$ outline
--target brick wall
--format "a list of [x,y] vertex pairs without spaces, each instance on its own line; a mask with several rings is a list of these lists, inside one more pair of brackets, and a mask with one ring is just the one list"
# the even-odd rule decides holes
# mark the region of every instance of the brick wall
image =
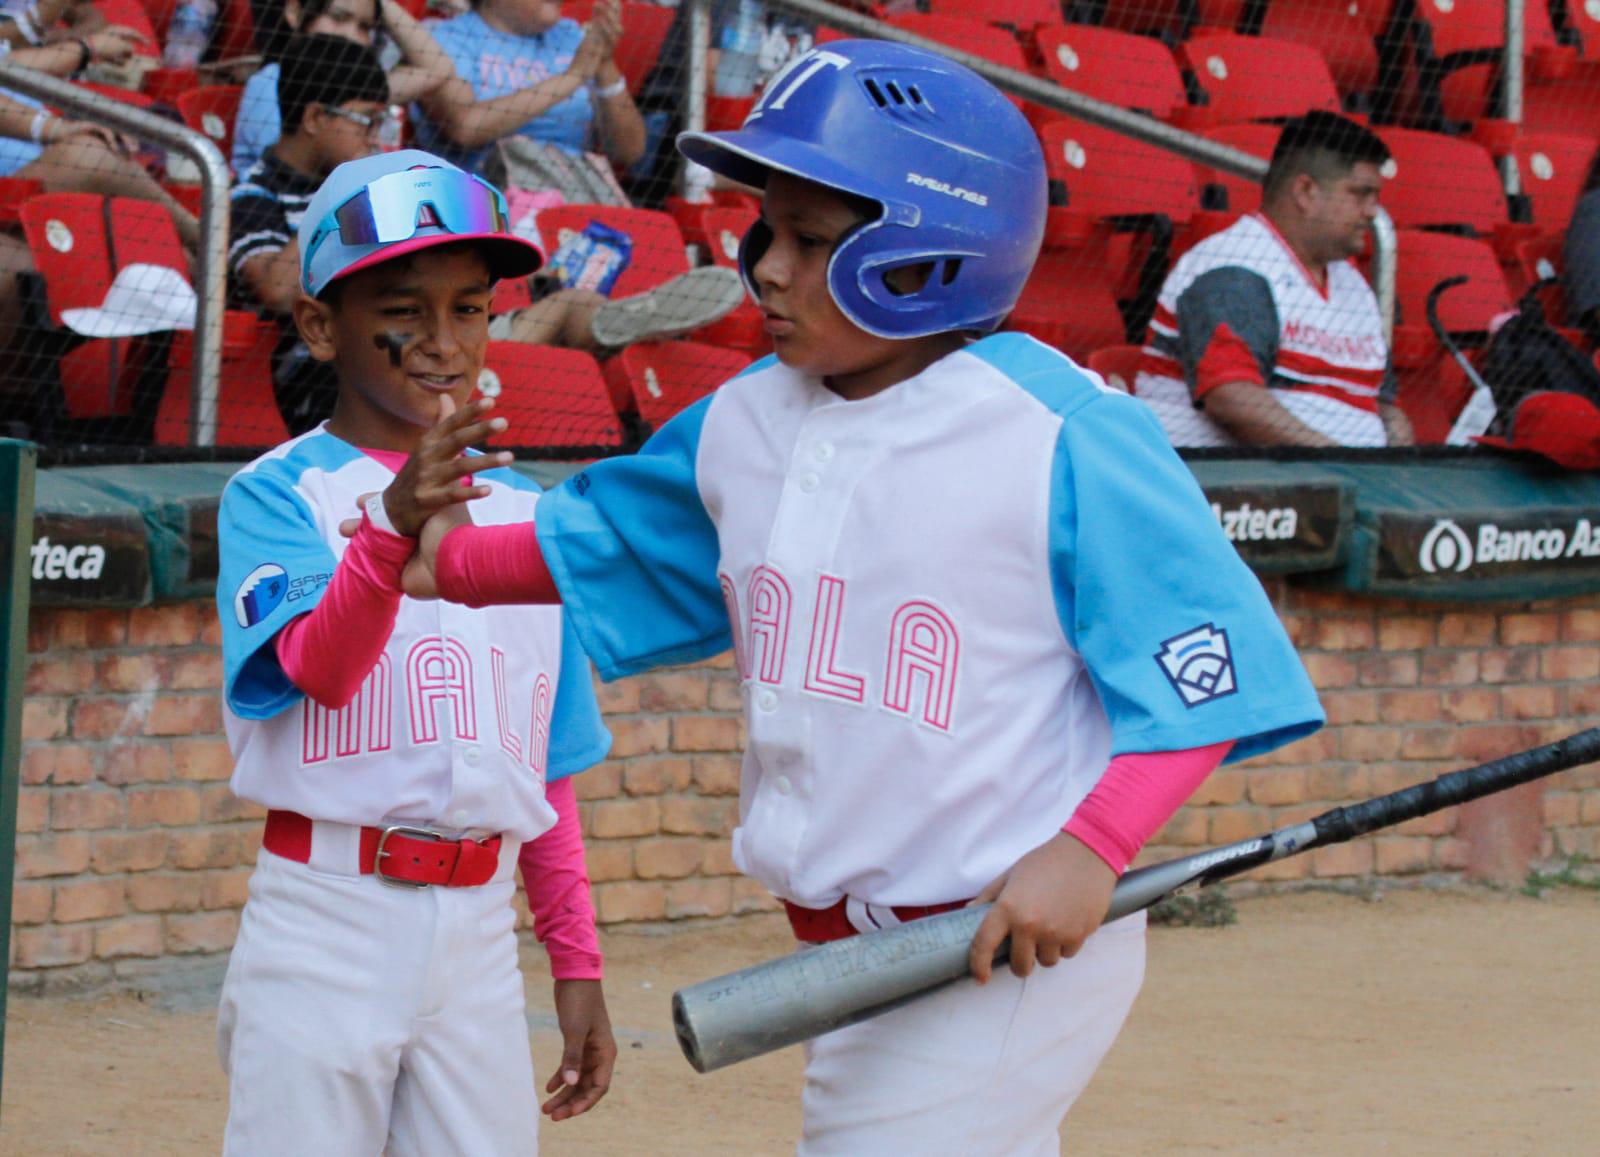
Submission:
[[[260,810],[235,800],[228,791],[229,757],[221,732],[216,624],[209,603],[191,603],[133,610],[35,611],[30,627],[12,948],[13,976],[26,985],[93,985],[181,957],[222,952],[231,944],[259,836]],[[1295,822],[1336,804],[1384,792],[1600,722],[1600,599],[1492,607],[1453,608],[1312,592],[1279,583],[1271,592],[1326,704],[1331,726],[1298,744],[1242,767],[1221,769],[1153,842],[1147,856],[1163,859]],[[735,819],[741,730],[737,682],[726,660],[622,681],[599,691],[615,740],[612,760],[577,780],[599,919],[606,923],[718,917],[771,908],[764,890],[734,873],[726,839]],[[1582,769],[1498,797],[1266,867],[1255,878],[1276,881],[1468,871],[1492,878],[1518,880],[1531,858],[1574,853],[1600,859],[1600,770]]]

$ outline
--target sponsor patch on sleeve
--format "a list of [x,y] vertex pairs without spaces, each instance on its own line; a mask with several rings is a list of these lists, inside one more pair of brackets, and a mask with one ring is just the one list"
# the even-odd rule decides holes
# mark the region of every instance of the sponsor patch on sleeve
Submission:
[[1208,623],[1166,640],[1154,657],[1169,681],[1187,707],[1193,707],[1233,694],[1237,689],[1233,664],[1226,631]]
[[248,628],[265,620],[284,599],[289,585],[285,569],[275,563],[266,563],[255,568],[241,583],[234,596],[234,608],[239,627]]

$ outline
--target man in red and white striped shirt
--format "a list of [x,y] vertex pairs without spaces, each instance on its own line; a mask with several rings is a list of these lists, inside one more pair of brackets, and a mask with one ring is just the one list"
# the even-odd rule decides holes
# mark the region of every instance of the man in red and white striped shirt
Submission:
[[1155,410],[1173,444],[1181,446],[1275,445],[1380,447],[1411,444],[1410,424],[1394,401],[1394,381],[1376,297],[1352,260],[1364,247],[1365,232],[1376,211],[1388,147],[1368,129],[1335,114],[1314,111],[1284,126],[1264,182],[1262,208],[1201,242],[1178,261],[1164,284],[1151,322],[1135,393]]

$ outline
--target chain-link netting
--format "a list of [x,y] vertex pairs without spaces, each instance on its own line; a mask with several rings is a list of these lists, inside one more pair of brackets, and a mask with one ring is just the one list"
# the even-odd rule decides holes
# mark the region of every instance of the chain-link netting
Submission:
[[[312,427],[332,410],[337,378],[298,333],[299,224],[320,181],[338,163],[382,148],[423,147],[486,177],[506,191],[512,226],[548,255],[540,273],[496,288],[479,390],[497,397],[506,446],[571,458],[622,451],[772,346],[738,273],[739,241],[760,211],[752,189],[688,182],[672,144],[700,90],[707,128],[737,128],[769,79],[798,54],[842,35],[789,4],[711,0],[705,71],[693,86],[690,6],[626,0],[4,0],[0,31],[9,61],[175,119],[214,140],[232,169],[220,374],[194,389],[197,266],[206,260],[198,171],[181,156],[111,129],[103,118],[0,90],[0,384],[5,427],[57,453],[133,458],[248,452]],[[1006,326],[1046,341],[1148,402],[1179,447],[1471,445],[1476,434],[1600,466],[1600,160],[1600,0],[1524,0],[1518,53],[1508,54],[1505,5],[1495,0],[917,0],[849,9],[1142,117],[1182,141],[1217,142],[1269,163],[1265,178],[1241,176],[1152,141],[1017,96],[1046,153],[1051,205],[1040,260]],[[1381,206],[1394,229],[1368,228]]]

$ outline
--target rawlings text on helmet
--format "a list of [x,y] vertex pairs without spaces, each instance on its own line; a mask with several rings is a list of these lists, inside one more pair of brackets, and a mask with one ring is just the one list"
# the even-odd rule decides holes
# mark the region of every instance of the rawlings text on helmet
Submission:
[[945,182],[934,178],[925,177],[912,171],[905,174],[908,183],[961,199],[975,205],[987,207],[989,200],[986,195],[963,188],[952,186]]

